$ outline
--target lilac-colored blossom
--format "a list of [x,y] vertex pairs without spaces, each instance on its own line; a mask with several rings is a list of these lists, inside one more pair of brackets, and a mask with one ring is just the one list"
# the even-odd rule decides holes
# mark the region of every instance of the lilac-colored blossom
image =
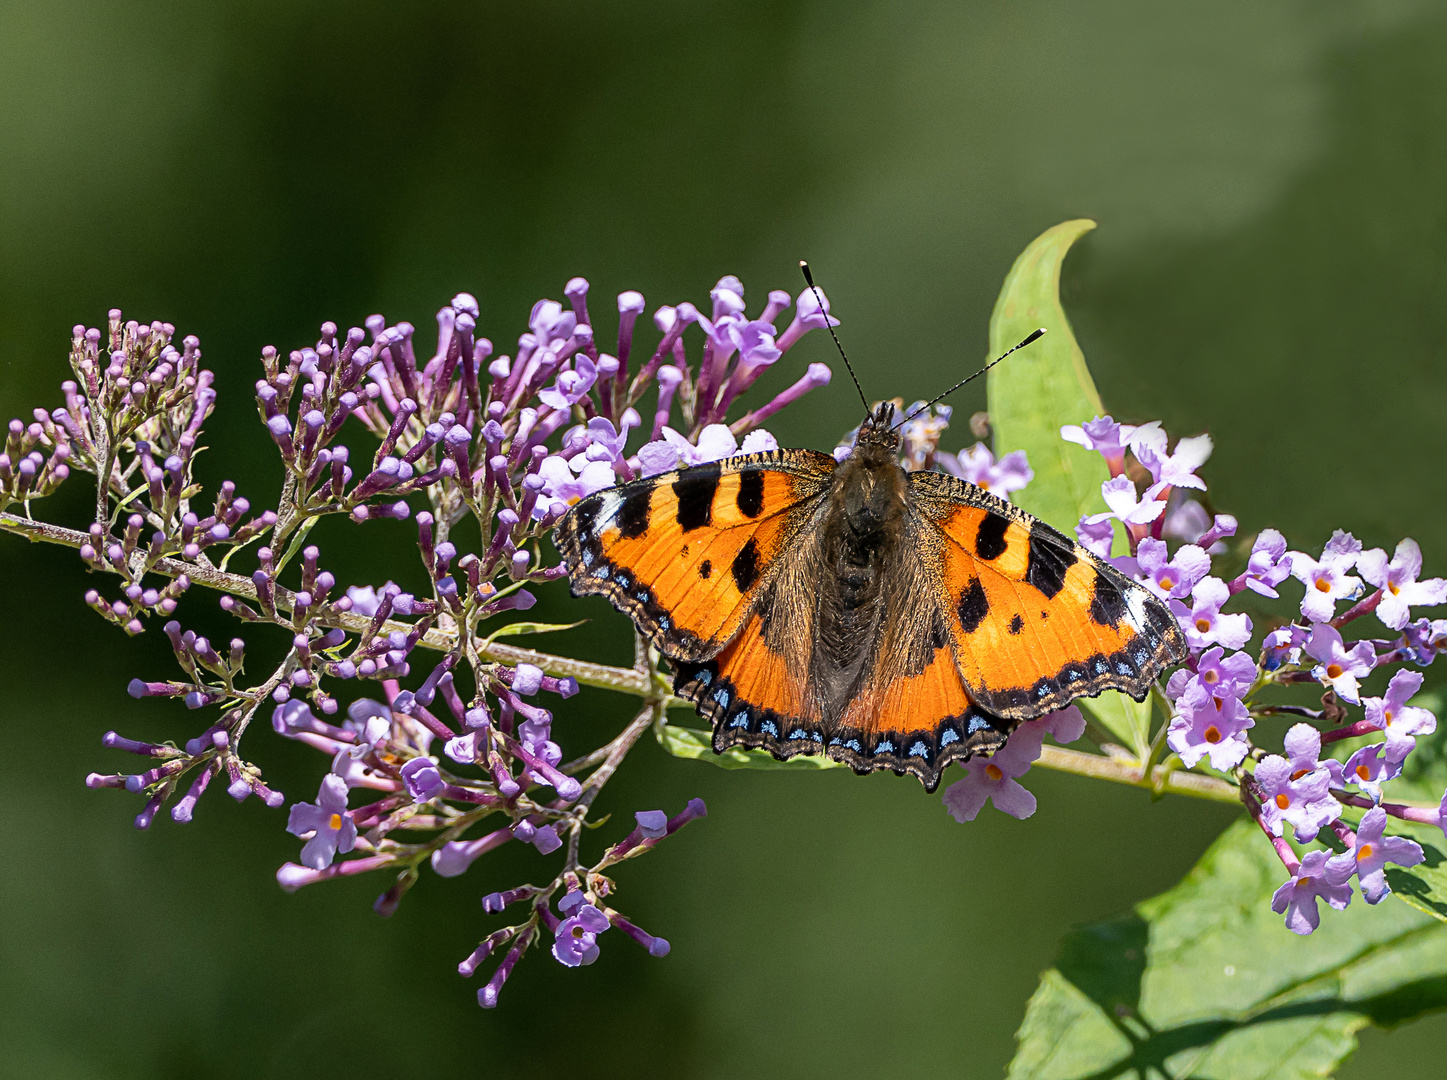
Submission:
[[[1436,718],[1432,712],[1424,708],[1411,706],[1407,703],[1420,689],[1424,678],[1419,672],[1400,670],[1394,674],[1383,697],[1364,698],[1362,702],[1367,723],[1384,731],[1386,736],[1385,751],[1387,763],[1399,771],[1402,763],[1415,746],[1417,736],[1433,734],[1436,729]],[[1372,648],[1368,643],[1361,643],[1358,648]]]
[[[1075,528],[1076,536],[1082,546],[1101,559],[1110,559],[1115,536],[1115,529],[1112,518],[1108,515],[1083,516]],[[1099,520],[1092,520],[1098,516]]]
[[1105,459],[1113,477],[1121,474],[1124,470],[1124,456],[1132,435],[1136,429],[1133,425],[1120,425],[1109,416],[1095,418],[1081,425],[1065,425],[1060,430],[1062,439],[1100,453]]
[[1344,910],[1350,902],[1353,893],[1348,882],[1349,872],[1344,875],[1337,869],[1329,866],[1329,853],[1324,850],[1316,850],[1306,854],[1290,879],[1277,889],[1272,898],[1272,911],[1286,914],[1285,923],[1288,929],[1299,935],[1311,934],[1319,925],[1318,899],[1324,900],[1335,910]]
[[1262,652],[1263,666],[1266,671],[1274,671],[1284,663],[1297,664],[1300,660],[1301,651],[1310,635],[1310,629],[1293,623],[1269,632],[1264,639]]
[[425,802],[442,793],[445,788],[445,784],[435,761],[425,757],[417,757],[408,761],[399,772],[408,792],[415,802]]
[[1241,763],[1249,748],[1243,733],[1255,725],[1248,710],[1238,697],[1227,693],[1215,694],[1197,681],[1187,687],[1175,703],[1175,712],[1168,727],[1167,744],[1188,768],[1192,768],[1204,757],[1209,757],[1212,767],[1222,771],[1228,771]]
[[1303,552],[1290,552],[1291,574],[1304,584],[1305,592],[1300,609],[1303,617],[1311,622],[1322,623],[1330,621],[1334,614],[1337,601],[1356,597],[1362,588],[1362,581],[1348,572],[1356,565],[1362,544],[1349,534],[1337,529],[1324,549],[1322,557],[1319,561]]
[[337,854],[351,852],[357,836],[357,830],[347,806],[348,786],[340,777],[329,774],[323,777],[316,804],[295,803],[290,810],[287,831],[299,837],[312,834],[303,847],[300,858],[303,865],[315,870],[320,870],[330,865]]
[[1034,476],[1024,450],[1012,451],[997,461],[988,447],[982,442],[961,451],[956,455],[941,453],[937,455],[937,461],[946,472],[1008,500],[1010,494],[1025,487]]
[[1375,664],[1375,655],[1371,642],[1361,641],[1347,649],[1339,631],[1325,622],[1313,627],[1304,645],[1304,652],[1318,662],[1311,673],[1322,684],[1329,687],[1344,700],[1354,704],[1359,701],[1359,680],[1371,673]]
[[1251,637],[1252,627],[1249,617],[1243,613],[1223,614],[1220,608],[1230,597],[1229,587],[1218,578],[1207,576],[1198,582],[1193,591],[1192,604],[1188,607],[1182,600],[1171,600],[1170,605],[1179,622],[1191,649],[1200,651],[1216,643],[1229,649],[1238,649],[1244,646]]
[[542,403],[554,409],[568,411],[586,396],[597,380],[597,367],[586,354],[580,353],[575,357],[573,369],[566,369],[558,373],[553,386],[540,391],[537,396]]
[[635,818],[639,832],[644,839],[656,839],[666,835],[668,818],[667,814],[660,810],[635,812]]
[[1207,690],[1214,694],[1229,694],[1239,697],[1244,696],[1256,680],[1256,665],[1249,655],[1238,651],[1227,656],[1220,647],[1214,647],[1201,654],[1197,661],[1196,677]]
[[[542,494],[571,506],[589,495],[614,485],[617,478],[611,465],[607,461],[588,460],[581,454],[567,461],[560,456],[554,455],[545,458],[539,467],[538,474],[543,480]],[[532,511],[532,519],[539,520],[546,515],[548,509],[540,497]]]
[[1113,518],[1120,520],[1129,526],[1143,526],[1155,520],[1165,511],[1166,503],[1156,497],[1164,488],[1160,485],[1154,485],[1138,496],[1134,482],[1127,476],[1122,475],[1106,480],[1101,489],[1103,498],[1109,508],[1107,512],[1088,516],[1085,521],[1091,525]]
[[1191,498],[1169,498],[1167,502],[1167,511],[1160,524],[1159,530],[1161,537],[1188,543],[1196,543],[1212,529],[1212,517],[1198,500]]
[[1173,557],[1168,557],[1167,545],[1162,541],[1147,536],[1141,540],[1136,553],[1135,578],[1162,599],[1178,599],[1189,595],[1199,582],[1209,574],[1211,567],[1210,558],[1201,547],[1190,544],[1181,546]]
[[1158,421],[1137,427],[1130,435],[1130,446],[1137,459],[1150,473],[1154,482],[1159,485],[1205,490],[1207,484],[1194,474],[1210,456],[1213,446],[1211,436],[1205,435],[1178,439],[1174,453],[1167,453],[1167,438]]
[[1381,784],[1398,777],[1401,772],[1401,764],[1393,765],[1385,758],[1385,743],[1366,744],[1353,752],[1342,768],[1343,781],[1354,785],[1368,792],[1375,802],[1381,798]]
[[1388,814],[1380,807],[1374,807],[1364,814],[1348,850],[1330,858],[1329,864],[1333,871],[1345,881],[1355,872],[1364,898],[1370,904],[1378,904],[1391,890],[1385,878],[1385,866],[1389,863],[1409,867],[1419,864],[1425,859],[1422,847],[1408,838],[1384,835]]
[[1313,840],[1323,827],[1340,816],[1342,806],[1330,793],[1331,776],[1326,767],[1298,774],[1287,759],[1279,755],[1268,755],[1257,766],[1254,777],[1262,792],[1262,822],[1273,836],[1282,836],[1286,823],[1294,827],[1296,839],[1304,843]]
[[1320,732],[1310,724],[1298,723],[1289,729],[1284,739],[1284,747],[1291,770],[1290,778],[1294,781],[1310,773],[1323,768],[1327,770],[1332,785],[1339,787],[1343,783],[1342,764],[1334,758],[1321,758],[1322,742]]
[[711,424],[701,430],[696,446],[670,427],[664,427],[662,439],[646,444],[638,453],[639,465],[643,476],[652,476],[675,468],[692,466],[729,458],[740,453],[754,453],[777,448],[777,442],[772,435],[761,429],[750,431],[745,437],[741,448],[728,426],[721,424]]
[[593,905],[584,903],[576,907],[575,912],[558,925],[552,951],[555,958],[564,966],[573,967],[585,966],[594,962],[598,956],[597,936],[608,929],[610,925],[606,916]]
[[1291,575],[1293,560],[1287,550],[1285,537],[1278,531],[1270,528],[1261,530],[1254,542],[1243,577],[1245,586],[1262,595],[1274,598],[1280,596],[1276,587]]
[[1016,781],[1025,774],[1040,752],[1040,733],[1038,729],[1026,730],[1024,735],[1018,727],[1005,745],[989,757],[975,756],[962,763],[967,776],[948,786],[942,797],[946,810],[960,823],[972,821],[988,799],[999,810],[1021,820],[1034,814],[1037,804],[1035,796]]
[[1447,579],[1435,578],[1419,581],[1422,559],[1420,548],[1414,540],[1407,538],[1399,543],[1390,561],[1383,549],[1377,548],[1362,552],[1358,557],[1356,566],[1365,580],[1383,592],[1376,610],[1377,617],[1391,629],[1402,630],[1411,619],[1410,606],[1437,606],[1447,602]]

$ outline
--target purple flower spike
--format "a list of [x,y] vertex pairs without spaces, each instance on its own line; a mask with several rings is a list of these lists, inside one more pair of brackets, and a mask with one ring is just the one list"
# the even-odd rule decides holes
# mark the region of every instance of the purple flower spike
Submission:
[[1333,690],[1344,700],[1354,704],[1359,701],[1359,680],[1369,675],[1375,664],[1375,653],[1370,642],[1358,642],[1349,651],[1345,646],[1340,632],[1328,624],[1322,623],[1313,627],[1304,647],[1306,654],[1319,661],[1311,673],[1319,682]]
[[1420,689],[1424,678],[1420,673],[1402,670],[1396,673],[1390,681],[1386,694],[1380,698],[1367,698],[1362,701],[1367,723],[1386,732],[1385,754],[1387,763],[1398,772],[1407,755],[1415,748],[1416,736],[1432,734],[1436,729],[1436,718],[1429,710],[1406,704]]
[[1378,904],[1391,890],[1385,878],[1385,865],[1391,863],[1408,868],[1422,862],[1425,856],[1420,845],[1409,839],[1384,835],[1388,814],[1380,807],[1374,807],[1364,814],[1353,842],[1347,851],[1327,860],[1331,870],[1344,881],[1356,874],[1364,899],[1370,904]]
[[1290,552],[1290,573],[1305,585],[1305,593],[1301,605],[1301,615],[1311,622],[1322,623],[1330,621],[1334,614],[1337,600],[1354,598],[1362,588],[1362,581],[1348,572],[1356,565],[1362,545],[1349,534],[1338,529],[1327,544],[1319,561],[1302,552]]
[[558,410],[569,411],[589,393],[597,379],[597,367],[583,352],[575,357],[575,369],[560,371],[553,386],[539,392],[537,396],[542,403]]
[[1408,606],[1437,606],[1447,602],[1447,579],[1435,578],[1417,581],[1422,565],[1422,555],[1417,543],[1409,538],[1401,541],[1389,562],[1384,549],[1372,549],[1361,553],[1357,561],[1357,568],[1368,582],[1382,590],[1382,598],[1376,610],[1377,617],[1391,629],[1402,630],[1412,617]]
[[599,955],[597,936],[608,929],[611,924],[603,913],[591,904],[582,904],[576,908],[575,913],[560,923],[556,932],[556,939],[552,949],[553,955],[563,966],[574,967],[583,966],[593,963]]
[[1191,544],[1183,545],[1172,558],[1168,558],[1167,545],[1162,541],[1147,537],[1141,540],[1136,555],[1137,568],[1136,579],[1163,599],[1180,599],[1190,594],[1209,573],[1211,567],[1210,558],[1202,548]]
[[1319,924],[1318,898],[1324,900],[1335,910],[1345,910],[1351,899],[1351,889],[1348,883],[1349,872],[1344,876],[1339,870],[1328,866],[1329,853],[1323,850],[1309,852],[1293,872],[1293,877],[1277,889],[1272,900],[1272,911],[1286,914],[1285,922],[1288,929],[1299,935],[1311,934]]
[[1340,817],[1342,806],[1329,793],[1330,779],[1329,770],[1322,768],[1302,775],[1293,771],[1291,762],[1278,755],[1269,755],[1260,762],[1255,771],[1255,779],[1262,791],[1262,822],[1273,836],[1282,836],[1286,824],[1293,825],[1297,840],[1304,843],[1314,839],[1321,828]]
[[292,806],[286,831],[299,837],[312,833],[302,849],[301,863],[315,870],[321,870],[329,866],[337,854],[351,852],[358,832],[347,807],[348,787],[342,778],[329,774],[323,778],[316,804],[298,803]]
[[1124,457],[1131,436],[1135,430],[1135,426],[1118,424],[1109,416],[1095,418],[1082,425],[1068,425],[1061,428],[1060,433],[1063,439],[1099,453],[1104,457],[1113,478],[1124,473]]
[[1209,575],[1199,581],[1193,591],[1193,602],[1190,608],[1180,600],[1171,600],[1170,607],[1180,623],[1190,649],[1199,650],[1218,644],[1229,649],[1239,649],[1249,641],[1252,631],[1251,621],[1246,614],[1223,614],[1219,608],[1230,598],[1230,591],[1226,583]]

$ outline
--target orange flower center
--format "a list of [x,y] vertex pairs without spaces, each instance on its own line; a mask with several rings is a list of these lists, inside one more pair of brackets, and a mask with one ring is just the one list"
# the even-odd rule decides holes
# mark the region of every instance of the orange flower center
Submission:
[[1370,769],[1365,765],[1358,765],[1355,770],[1357,774],[1361,779],[1366,780],[1370,778]]
[[1205,730],[1204,737],[1207,742],[1214,745],[1222,740],[1222,734],[1215,725],[1211,725]]
[[1334,679],[1341,677],[1343,673],[1343,668],[1337,664],[1329,664],[1326,669],[1329,678]]
[[1399,594],[1399,586],[1395,583],[1389,582],[1387,586],[1388,591],[1395,596]]
[[337,813],[333,813],[329,819],[328,824],[329,828],[334,831],[339,830],[342,826],[342,816]]
[[991,780],[997,782],[1003,778],[1003,773],[1001,769],[993,763],[990,763],[985,766],[985,774]]
[[1306,775],[1309,771],[1305,769],[1300,769],[1291,774],[1290,780],[1295,781]]
[[1322,579],[1318,579],[1315,586],[1317,590],[1325,593],[1331,591],[1331,584],[1324,578]]
[[1275,798],[1275,802],[1279,809],[1283,810],[1287,809],[1291,805],[1291,801],[1288,795],[1284,793],[1279,793]]
[[1159,579],[1159,583],[1162,588],[1169,590],[1173,588],[1175,584],[1175,580],[1168,575],[1164,575]]
[[1393,721],[1393,714],[1391,710],[1384,710],[1384,721],[1389,724]]
[[1219,679],[1219,673],[1213,669],[1209,669],[1205,672],[1201,674],[1202,681],[1208,684],[1215,684]]
[[1373,846],[1368,843],[1360,846],[1357,852],[1356,857],[1358,861],[1364,860],[1370,858],[1373,852]]
[[1204,633],[1209,632],[1211,625],[1209,619],[1201,618],[1196,621],[1196,626],[1199,632]]

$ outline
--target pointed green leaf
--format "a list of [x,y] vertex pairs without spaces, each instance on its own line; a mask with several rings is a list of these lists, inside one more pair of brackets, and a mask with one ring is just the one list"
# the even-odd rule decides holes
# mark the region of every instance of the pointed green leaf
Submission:
[[1368,1023],[1390,1027],[1447,1006],[1447,928],[1406,904],[1365,905],[1359,895],[1343,913],[1322,907],[1321,927],[1307,938],[1290,933],[1270,907],[1271,896],[1287,874],[1253,824],[1242,819],[1225,832],[1180,885],[1140,905],[1130,915],[1079,929],[1064,940],[1057,968],[1045,973],[1029,1005],[1008,1075],[1019,1080],[1074,1080],[1094,1076],[1210,1077],[1219,1080],[1304,1080],[1330,1074],[1355,1046],[1355,1032]]
[[735,747],[718,754],[713,751],[711,734],[706,731],[666,724],[655,729],[660,744],[669,753],[676,757],[706,761],[724,769],[751,769],[762,770],[777,769],[814,770],[839,767],[841,763],[833,761],[821,755],[801,755],[785,761],[779,761],[763,750],[745,750]]
[[[993,312],[990,329],[990,358],[1000,355],[1039,327],[1047,334],[988,373],[988,406],[997,455],[1024,449],[1035,475],[1029,485],[1012,498],[1022,508],[1069,534],[1082,515],[1106,510],[1100,488],[1110,474],[1101,456],[1060,438],[1063,425],[1084,423],[1105,411],[1059,300],[1059,285],[1062,262],[1074,241],[1096,226],[1092,221],[1081,219],[1058,224],[1038,237],[1015,262],[1007,276]],[[1081,702],[1105,728],[1143,760],[1149,748],[1151,702],[1137,703],[1113,691]]]

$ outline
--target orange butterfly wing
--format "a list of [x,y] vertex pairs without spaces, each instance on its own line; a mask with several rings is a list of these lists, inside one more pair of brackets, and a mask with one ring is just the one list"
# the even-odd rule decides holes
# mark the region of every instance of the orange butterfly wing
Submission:
[[1018,720],[1040,716],[1080,697],[1118,689],[1141,701],[1162,668],[1185,657],[1185,642],[1174,617],[1153,594],[1045,523],[977,487],[938,473],[914,473],[909,477],[916,507],[939,533],[936,566],[960,673],[972,699],[991,713]]
[[784,548],[810,517],[836,464],[831,456],[805,450],[779,450],[737,457],[629,482],[582,499],[557,528],[557,543],[570,568],[573,595],[601,594],[631,617],[663,654],[675,660],[705,660],[715,655],[737,634]]
[[765,749],[782,761],[799,754],[825,754],[862,774],[881,769],[917,775],[929,791],[935,790],[948,763],[999,748],[1013,725],[976,709],[963,683],[948,643],[939,648],[919,673],[893,682],[856,700],[837,724],[823,724],[808,695],[803,668],[769,643],[766,630],[770,615],[768,604],[750,617],[739,635],[712,661],[679,664],[674,693],[697,704],[700,715],[711,723],[716,753],[734,746]]

